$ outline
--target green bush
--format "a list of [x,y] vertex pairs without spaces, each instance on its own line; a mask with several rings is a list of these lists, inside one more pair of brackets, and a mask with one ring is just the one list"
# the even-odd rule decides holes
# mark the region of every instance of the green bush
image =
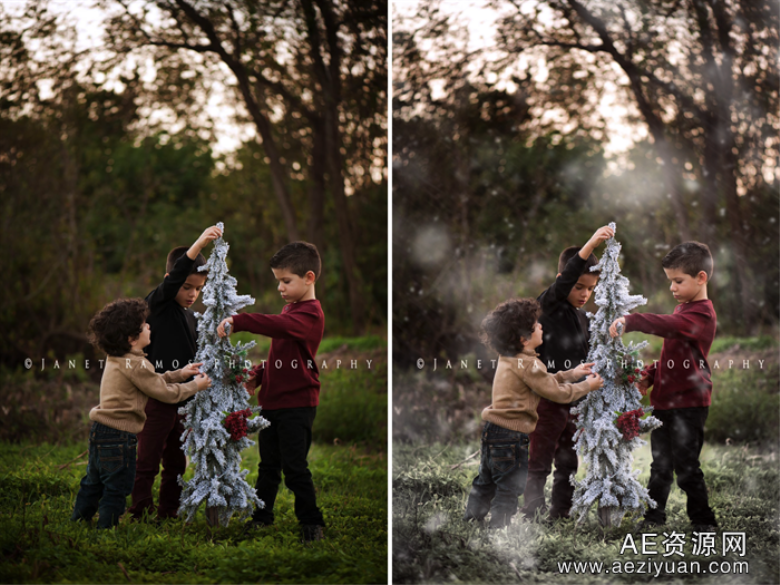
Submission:
[[320,404],[314,426],[314,441],[332,443],[337,439],[342,442],[362,442],[377,450],[385,451],[387,447],[387,367],[386,363],[373,363],[370,370],[363,362],[358,369],[353,370],[345,368],[321,372],[321,381]]
[[718,336],[713,342],[710,350],[710,354],[718,353],[736,348],[748,351],[759,351],[771,348],[777,346],[778,342],[770,336],[763,336],[747,338],[743,338],[730,336]]
[[355,351],[369,351],[385,347],[387,347],[387,342],[384,338],[374,335],[370,335],[359,337],[343,337],[337,336],[324,338],[321,343],[318,350],[318,354],[325,354],[341,348],[345,345],[348,350]]
[[705,428],[705,438],[710,441],[724,442],[728,439],[739,442],[777,443],[780,426],[780,396],[777,392],[777,367],[764,370],[754,370],[731,369],[714,375],[712,400]]

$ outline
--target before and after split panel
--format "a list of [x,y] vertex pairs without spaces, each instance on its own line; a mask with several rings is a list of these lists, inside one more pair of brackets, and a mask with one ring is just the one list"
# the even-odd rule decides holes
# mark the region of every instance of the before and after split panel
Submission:
[[780,583],[778,510],[780,402],[780,130],[777,50],[780,45],[780,10],[771,1],[456,0],[0,0],[0,188],[2,211],[0,378],[0,583],[633,583]]

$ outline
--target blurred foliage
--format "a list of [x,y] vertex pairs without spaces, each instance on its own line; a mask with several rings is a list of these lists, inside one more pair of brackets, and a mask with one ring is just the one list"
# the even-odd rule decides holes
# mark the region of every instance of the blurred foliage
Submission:
[[331,371],[323,372],[319,406],[313,432],[313,440],[327,443],[344,443],[349,442],[362,444],[374,451],[387,452],[388,425],[387,414],[388,399],[387,386],[387,363],[374,361],[369,369],[364,361],[354,370],[344,368]]
[[[15,369],[0,365],[0,385],[4,398],[0,413],[0,441],[11,443],[69,443],[87,440],[89,429],[89,412],[99,401],[99,380],[104,364],[77,354],[59,360],[51,353],[42,360],[31,362],[29,370],[20,366]],[[388,399],[387,341],[377,336],[352,338],[326,337],[317,356],[321,383],[320,400],[313,432],[314,442],[353,444],[375,453],[387,453]],[[262,345],[248,356],[254,364],[266,358],[270,340],[259,336],[250,336]]]
[[[276,314],[283,308],[268,263],[274,252],[289,241],[279,206],[273,195],[271,171],[261,146],[251,139],[232,154],[216,157],[210,148],[213,136],[202,126],[196,93],[206,82],[193,61],[187,75],[186,60],[161,65],[155,83],[141,78],[142,69],[119,68],[116,60],[96,65],[95,56],[77,50],[75,29],[47,10],[47,3],[32,3],[21,14],[0,11],[0,243],[5,251],[0,258],[2,306],[0,310],[0,363],[15,369],[23,360],[80,353],[87,359],[102,358],[88,344],[86,334],[89,318],[106,303],[119,297],[143,297],[163,280],[166,256],[173,247],[192,244],[206,227],[223,220],[231,249],[229,264],[241,294],[252,294],[258,302],[248,310]],[[323,269],[317,292],[326,313],[326,335],[350,334],[355,328],[382,331],[387,323],[387,187],[384,181],[353,181],[354,193],[347,201],[349,215],[359,219],[354,234],[354,258],[362,277],[363,323],[354,322],[333,200],[326,198],[319,223]],[[291,169],[287,182],[297,218],[302,224],[310,220],[309,194],[315,180],[305,173],[310,147],[304,140],[280,140],[280,155],[299,170]],[[377,141],[366,155],[363,133],[384,123],[379,114],[370,129],[354,138],[363,146],[348,149],[354,166],[363,154],[374,159],[384,146]],[[274,123],[274,132],[281,136],[300,132],[300,122],[291,115]],[[149,114],[151,107],[163,109],[171,106],[177,111],[178,124],[162,123]],[[372,104],[378,108],[384,97],[374,96]],[[115,65],[110,80],[105,73]]]

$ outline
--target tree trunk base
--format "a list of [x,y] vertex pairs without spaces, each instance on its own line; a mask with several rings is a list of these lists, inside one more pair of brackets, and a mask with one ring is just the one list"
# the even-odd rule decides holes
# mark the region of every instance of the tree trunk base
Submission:
[[219,521],[219,508],[215,507],[206,507],[205,513],[207,522],[209,526],[218,526],[220,522]]
[[608,507],[598,507],[598,519],[602,527],[618,527],[621,523],[625,512],[618,507],[612,506]]

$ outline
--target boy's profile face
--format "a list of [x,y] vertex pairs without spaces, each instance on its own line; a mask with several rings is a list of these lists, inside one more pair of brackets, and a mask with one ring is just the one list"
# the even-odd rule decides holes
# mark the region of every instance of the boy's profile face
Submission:
[[598,281],[598,275],[592,274],[582,274],[570,292],[567,298],[567,301],[576,308],[580,308],[585,305],[593,292]]
[[537,321],[535,324],[533,332],[530,339],[524,341],[524,349],[534,349],[543,343],[543,331],[541,323]]
[[279,283],[277,288],[286,303],[295,303],[304,300],[310,300],[314,298],[313,287],[315,280],[315,275],[311,270],[302,277],[292,272],[286,268],[271,268],[274,276]]
[[131,349],[142,349],[149,345],[150,341],[151,332],[149,324],[145,322],[142,327],[140,334],[134,338],[132,337],[128,339],[131,345]]
[[704,288],[707,282],[707,276],[704,271],[700,271],[695,277],[688,274],[677,268],[664,268],[664,272],[671,283],[670,290],[678,303],[686,303],[695,300],[700,300],[707,297],[704,293]]
[[185,308],[191,307],[197,299],[207,279],[206,275],[198,274],[193,274],[188,276],[185,282],[180,288],[175,298],[176,302],[181,306]]

